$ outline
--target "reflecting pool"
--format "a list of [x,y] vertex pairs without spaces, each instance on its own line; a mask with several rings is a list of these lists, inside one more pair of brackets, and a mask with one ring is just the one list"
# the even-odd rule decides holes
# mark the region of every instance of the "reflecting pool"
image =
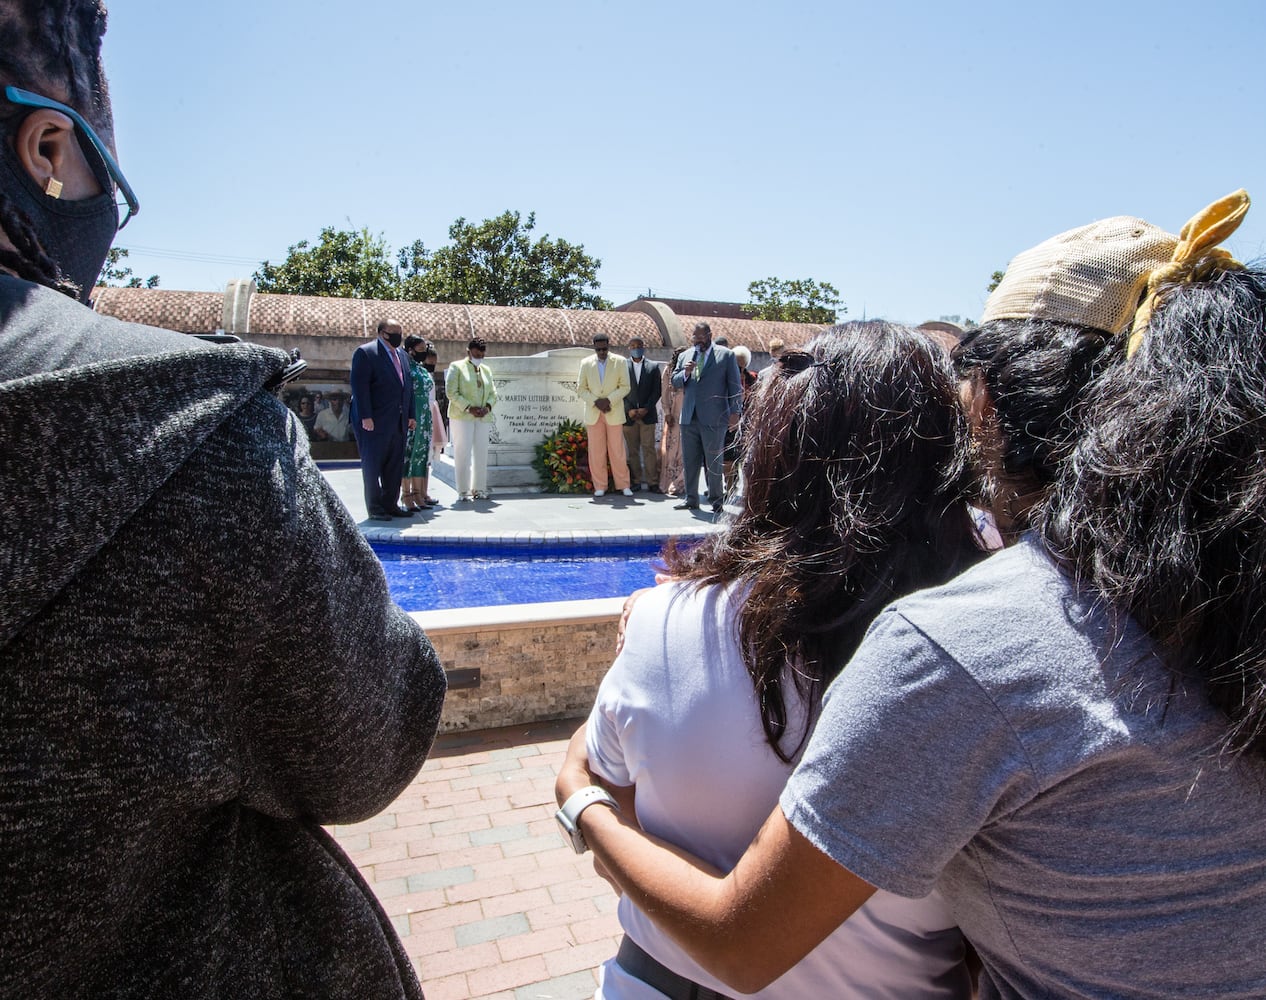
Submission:
[[373,542],[372,546],[382,563],[393,598],[405,611],[425,611],[467,607],[620,597],[654,583],[654,561],[663,545],[659,542],[553,545],[473,545],[448,543],[394,544]]

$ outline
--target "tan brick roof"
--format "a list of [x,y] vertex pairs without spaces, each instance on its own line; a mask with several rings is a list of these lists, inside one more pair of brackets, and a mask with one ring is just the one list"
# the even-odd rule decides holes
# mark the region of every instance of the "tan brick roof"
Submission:
[[[595,333],[605,333],[617,347],[626,345],[633,336],[641,336],[649,346],[666,346],[654,321],[645,313],[443,304],[261,294],[249,296],[249,330],[228,330],[246,338],[258,335],[372,339],[379,319],[390,317],[400,321],[406,335],[417,334],[433,341],[464,344],[475,335],[493,344],[589,346]],[[218,293],[101,287],[94,296],[94,308],[100,313],[124,320],[190,333],[214,332],[224,321],[224,296]],[[754,352],[767,352],[769,340],[780,336],[790,348],[804,344],[825,326],[715,317],[680,316],[681,329],[687,338],[696,321],[707,320],[715,336],[726,335],[732,346],[745,345]]]
[[154,326],[179,332],[196,333],[213,332],[222,325],[224,295],[217,293],[104,287],[95,289],[93,295],[93,307],[97,312],[131,322]]

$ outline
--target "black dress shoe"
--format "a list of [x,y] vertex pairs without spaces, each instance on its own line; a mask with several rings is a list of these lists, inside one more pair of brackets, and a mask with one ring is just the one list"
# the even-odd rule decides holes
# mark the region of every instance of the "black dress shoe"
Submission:
[[395,507],[386,509],[386,513],[392,517],[403,518],[411,517],[413,514],[409,511],[399,507]]
[[379,511],[375,511],[368,514],[368,519],[376,521],[389,521],[392,519],[390,514]]
[[676,505],[675,505],[673,509],[678,510],[698,510],[700,505],[696,502],[689,501],[685,501]]
[[722,513],[724,508],[722,503],[712,503],[712,510],[714,514],[718,514]]

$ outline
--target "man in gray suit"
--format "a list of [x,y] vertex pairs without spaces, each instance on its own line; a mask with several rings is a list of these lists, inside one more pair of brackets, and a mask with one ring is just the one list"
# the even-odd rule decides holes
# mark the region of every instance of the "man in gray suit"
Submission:
[[672,385],[684,390],[680,427],[686,490],[686,499],[674,509],[695,510],[699,508],[698,485],[700,470],[706,465],[708,492],[714,513],[720,513],[723,506],[722,460],[726,430],[737,427],[742,407],[742,392],[737,360],[728,348],[713,344],[709,324],[700,321],[692,332],[693,351],[682,352],[672,376]]

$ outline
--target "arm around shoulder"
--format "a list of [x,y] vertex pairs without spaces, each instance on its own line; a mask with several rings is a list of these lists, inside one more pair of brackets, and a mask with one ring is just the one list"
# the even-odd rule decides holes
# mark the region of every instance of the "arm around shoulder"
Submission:
[[[606,809],[589,808],[582,813],[579,822],[584,838],[612,881],[704,968],[742,993],[754,992],[769,984],[798,962],[871,896],[875,888],[835,863],[792,827],[780,809],[775,809],[732,872],[721,873],[684,851],[639,829],[634,818]],[[584,730],[574,736],[555,788],[559,803],[592,780],[586,765]]]

